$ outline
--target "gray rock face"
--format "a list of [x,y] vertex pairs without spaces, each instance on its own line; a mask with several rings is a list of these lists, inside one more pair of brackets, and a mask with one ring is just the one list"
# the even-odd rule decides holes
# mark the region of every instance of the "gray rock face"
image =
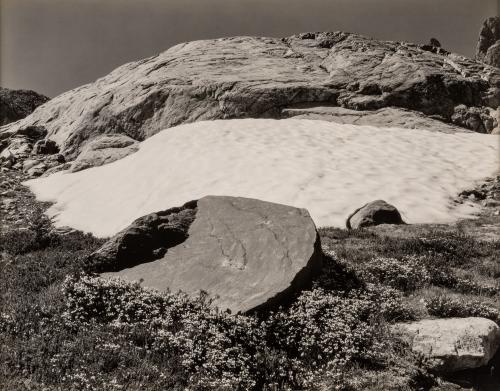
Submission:
[[500,17],[496,16],[497,17],[491,17],[485,20],[481,29],[479,39],[476,50],[476,58],[488,64],[496,67],[500,67],[500,48],[499,44],[500,36]]
[[47,139],[43,139],[36,142],[33,147],[33,153],[36,154],[55,154],[59,152],[59,148],[55,142],[51,140]]
[[49,100],[50,99],[33,91],[27,90],[13,90],[0,87],[0,125],[4,125],[21,119],[32,113],[36,108]]
[[456,106],[462,104],[475,107],[487,106],[495,108],[500,104],[500,70],[480,62],[442,51],[436,54],[415,44],[375,40],[354,34],[337,32],[301,34],[283,39],[251,37],[237,37],[191,42],[178,45],[156,56],[124,65],[94,83],[85,85],[56,97],[25,119],[0,129],[0,138],[14,134],[31,125],[44,126],[48,132],[48,137],[59,145],[63,154],[70,160],[77,156],[88,141],[105,133],[123,134],[140,141],[163,129],[184,123],[202,120],[253,117],[281,118],[284,109],[300,104],[309,104],[313,106],[338,106],[353,110],[376,110],[386,107],[397,107],[437,116],[449,122]]
[[352,110],[341,107],[325,106],[315,106],[313,107],[295,107],[282,110],[282,117],[302,119],[321,120],[344,124],[362,125],[366,125],[378,127],[397,127],[411,129],[422,129],[446,133],[467,132],[464,126],[458,126],[444,122],[414,111],[404,109],[389,107],[376,110]]
[[195,218],[197,207],[197,201],[191,201],[181,207],[177,207],[144,216],[136,220],[128,227],[114,236],[99,249],[89,257],[87,265],[89,271],[95,272],[112,271],[117,271],[162,257],[168,249],[181,243],[187,239],[189,229]]
[[218,196],[208,196],[198,200],[195,219],[189,227],[186,240],[170,249],[159,259],[111,273],[103,273],[105,277],[118,277],[131,281],[143,281],[144,286],[160,290],[183,291],[196,295],[202,289],[216,299],[214,304],[223,309],[245,312],[271,308],[284,303],[292,297],[293,293],[309,285],[312,277],[321,268],[322,256],[319,239],[314,223],[306,210],[252,199]]
[[394,330],[404,333],[410,341],[413,350],[422,354],[428,359],[428,364],[433,370],[443,373],[475,368],[486,365],[495,354],[500,344],[500,329],[493,321],[483,318],[468,318],[430,319],[416,322],[396,324]]
[[139,143],[125,135],[115,134],[113,135],[105,135],[97,137],[87,144],[72,165],[70,171],[73,172],[79,171],[87,168],[104,165],[120,159],[137,151],[139,147]]
[[404,223],[398,210],[393,206],[382,200],[377,200],[367,204],[353,212],[348,218],[346,222],[346,227],[349,229],[355,229],[372,226],[383,224],[404,224]]
[[485,56],[484,61],[484,62],[488,64],[496,67],[500,67],[500,41],[497,41],[496,43],[489,48]]
[[471,107],[469,108],[464,105],[460,105],[456,107],[451,119],[454,124],[467,128],[475,132],[484,133],[492,133],[490,132],[499,125],[495,116],[491,116],[489,109],[485,108]]

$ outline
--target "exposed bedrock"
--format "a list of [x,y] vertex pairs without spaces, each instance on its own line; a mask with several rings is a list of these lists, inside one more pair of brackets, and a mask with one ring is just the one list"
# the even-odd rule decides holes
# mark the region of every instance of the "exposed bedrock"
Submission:
[[457,106],[497,108],[499,104],[500,69],[442,50],[436,53],[416,44],[376,40],[358,35],[341,32],[325,33],[305,33],[282,39],[257,37],[236,37],[190,42],[177,45],[158,55],[121,66],[103,78],[65,93],[53,99],[24,119],[0,128],[0,138],[7,138],[31,126],[46,128],[48,138],[56,142],[67,160],[72,160],[79,154],[86,143],[100,135],[121,133],[139,142],[165,128],[193,121],[233,118],[256,117],[282,118],[284,109],[303,104],[311,106],[338,106],[353,110],[376,110],[387,107],[403,108],[424,114],[438,120],[450,123]]

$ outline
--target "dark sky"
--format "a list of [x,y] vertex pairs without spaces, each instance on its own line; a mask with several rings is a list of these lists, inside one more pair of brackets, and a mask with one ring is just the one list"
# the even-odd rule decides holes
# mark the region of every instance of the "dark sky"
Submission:
[[10,88],[27,88],[52,96],[102,76],[123,63],[152,55],[182,41],[236,35],[260,35],[281,37],[304,31],[342,30],[360,33],[381,39],[404,40],[423,43],[435,36],[448,49],[472,57],[481,23],[487,17],[497,14],[499,0],[0,0],[1,7],[0,32],[0,85]]

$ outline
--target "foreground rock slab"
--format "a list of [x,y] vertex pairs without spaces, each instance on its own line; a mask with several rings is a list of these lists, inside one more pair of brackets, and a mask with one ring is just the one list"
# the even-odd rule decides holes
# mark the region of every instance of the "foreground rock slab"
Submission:
[[142,281],[143,286],[160,290],[181,291],[197,295],[201,290],[216,298],[214,304],[223,309],[229,309],[233,312],[247,312],[272,308],[287,302],[299,290],[310,285],[311,277],[321,269],[322,258],[319,238],[314,223],[306,210],[253,199],[221,196],[207,196],[198,201],[195,219],[189,227],[187,239],[179,245],[172,247],[159,259],[116,272],[102,273],[106,277],[118,277],[130,281]]
[[428,359],[428,363],[433,370],[443,373],[475,368],[487,365],[500,346],[500,329],[496,323],[488,319],[474,317],[464,318],[433,319],[395,325],[394,329],[408,337],[414,351],[421,353]]

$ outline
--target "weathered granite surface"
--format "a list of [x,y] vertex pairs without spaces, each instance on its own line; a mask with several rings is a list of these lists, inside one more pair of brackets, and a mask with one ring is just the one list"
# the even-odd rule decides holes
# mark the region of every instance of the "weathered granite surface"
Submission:
[[67,159],[72,160],[79,154],[86,143],[102,134],[119,133],[140,141],[163,129],[187,122],[217,119],[251,117],[281,118],[285,109],[302,104],[313,106],[337,106],[352,110],[377,110],[388,107],[402,108],[418,112],[449,123],[456,106],[497,108],[500,102],[500,69],[448,52],[404,42],[381,41],[343,32],[322,33],[305,33],[282,39],[261,37],[234,37],[183,43],[155,56],[121,66],[103,78],[60,95],[23,120],[0,128],[0,139],[8,137],[31,125],[45,127],[48,137],[56,142]]

